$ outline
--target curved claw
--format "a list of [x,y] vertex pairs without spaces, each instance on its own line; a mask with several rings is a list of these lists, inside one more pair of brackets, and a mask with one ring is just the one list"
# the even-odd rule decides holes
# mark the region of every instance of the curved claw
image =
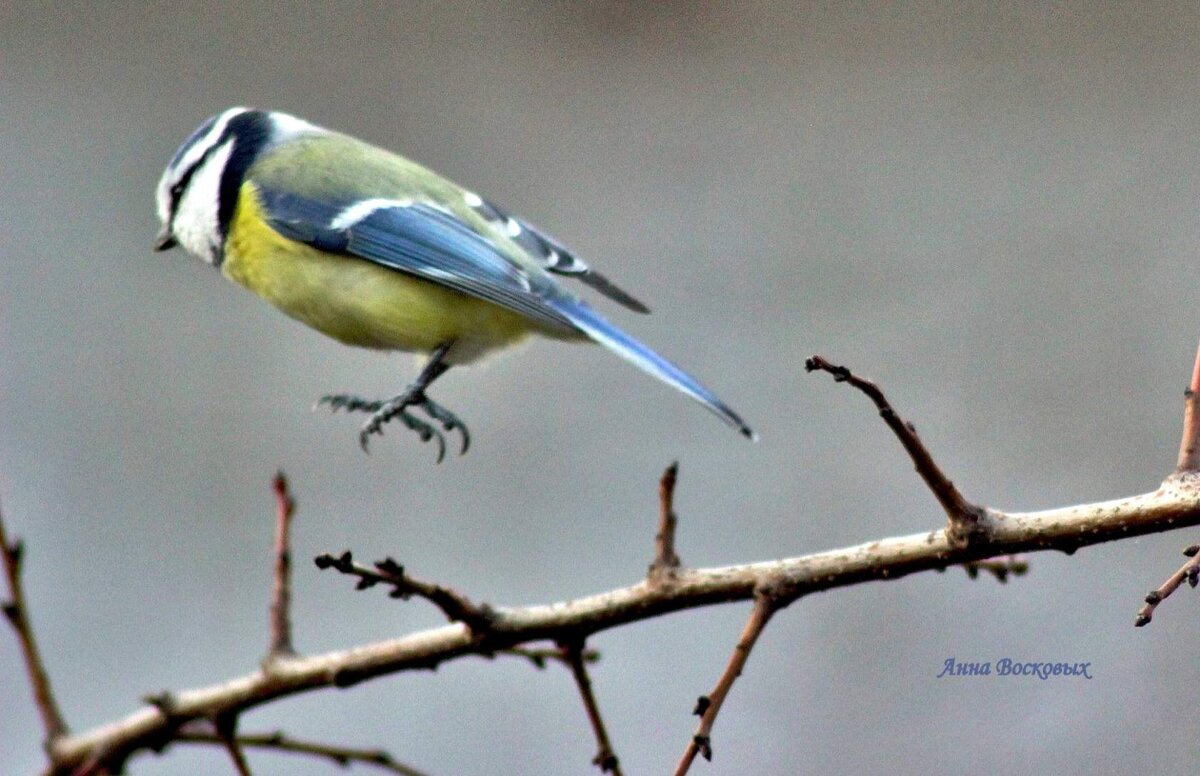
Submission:
[[470,446],[470,434],[466,425],[454,414],[433,401],[426,398],[422,406],[430,417],[441,423],[444,430],[450,432],[455,430],[459,431],[462,437],[460,456],[466,453]]
[[429,424],[418,419],[405,411],[405,405],[397,404],[393,406],[385,406],[374,413],[362,427],[359,438],[361,446],[364,452],[369,453],[369,439],[372,434],[383,435],[383,428],[386,423],[395,418],[399,418],[405,426],[416,433],[422,442],[427,442],[432,439],[437,442],[438,452],[436,462],[441,463],[445,456],[446,444],[444,435]]

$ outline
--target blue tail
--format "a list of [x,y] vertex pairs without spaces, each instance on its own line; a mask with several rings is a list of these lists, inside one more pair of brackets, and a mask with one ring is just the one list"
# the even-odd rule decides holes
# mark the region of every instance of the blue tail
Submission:
[[697,380],[646,346],[619,329],[586,304],[572,299],[546,300],[590,338],[644,371],[698,401],[732,427],[751,440],[757,440],[757,435],[737,414]]

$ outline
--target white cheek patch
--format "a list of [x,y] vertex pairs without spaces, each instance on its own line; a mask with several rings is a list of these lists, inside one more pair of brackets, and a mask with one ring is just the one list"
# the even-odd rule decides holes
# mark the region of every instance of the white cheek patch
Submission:
[[379,210],[394,208],[406,208],[412,205],[412,200],[401,200],[381,198],[373,198],[371,199],[363,200],[347,207],[331,220],[330,229],[337,231],[342,231],[366,219]]
[[233,149],[234,142],[232,138],[213,150],[203,164],[196,170],[178,207],[173,222],[173,233],[177,241],[188,251],[212,264],[217,263],[220,246],[219,215],[219,193],[222,174]]

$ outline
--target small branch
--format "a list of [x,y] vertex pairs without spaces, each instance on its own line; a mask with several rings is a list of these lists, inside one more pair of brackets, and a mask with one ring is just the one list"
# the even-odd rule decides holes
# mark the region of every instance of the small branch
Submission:
[[276,522],[274,578],[270,608],[270,642],[267,660],[296,655],[293,645],[290,617],[291,583],[290,523],[295,511],[295,502],[290,493],[285,474],[279,470],[273,481],[273,489],[277,502],[277,518]]
[[814,355],[805,362],[806,371],[823,371],[832,375],[836,382],[846,382],[866,395],[877,407],[880,415],[899,440],[912,460],[918,473],[924,480],[949,518],[952,538],[965,543],[986,538],[985,510],[967,500],[952,482],[940,469],[918,435],[913,425],[903,420],[890,404],[881,390],[875,383],[852,374],[847,367],[832,364],[820,356]]
[[403,566],[389,557],[375,563],[373,568],[354,563],[352,554],[348,550],[340,555],[324,554],[317,556],[314,561],[318,568],[323,570],[331,568],[339,572],[360,579],[355,588],[362,591],[381,583],[392,587],[389,597],[406,599],[414,595],[429,601],[439,608],[451,622],[463,622],[473,633],[482,634],[489,630],[494,619],[494,613],[488,606],[475,604],[462,594],[448,587],[418,580],[408,575]]
[[1175,591],[1182,583],[1186,579],[1191,587],[1195,588],[1200,581],[1200,545],[1193,545],[1184,550],[1183,554],[1190,559],[1179,569],[1173,574],[1158,588],[1147,595],[1144,600],[1145,604],[1139,611],[1135,619],[1135,627],[1142,627],[1150,623],[1154,612],[1158,605]]
[[9,599],[2,603],[2,610],[17,636],[36,704],[41,717],[47,745],[66,735],[68,730],[55,699],[33,632],[21,577],[21,568],[23,556],[23,543],[17,539],[10,543],[6,535],[2,513],[0,513],[0,551],[9,590]]
[[961,564],[963,568],[971,579],[976,579],[980,572],[990,573],[998,582],[1003,583],[1007,582],[1009,576],[1022,576],[1028,572],[1029,563],[1017,555],[1010,555]]
[[572,638],[559,643],[563,660],[570,667],[596,739],[598,750],[592,762],[597,765],[602,773],[610,773],[614,776],[622,776],[618,759],[612,747],[593,691],[585,663],[584,638]]
[[698,699],[694,712],[701,720],[675,771],[675,776],[685,776],[698,753],[710,762],[712,758],[711,733],[714,722],[734,682],[740,676],[756,641],[781,603],[769,594],[761,592],[756,594],[754,607],[733,651],[725,669],[711,693]]
[[1189,387],[1185,392],[1185,405],[1182,435],[1176,473],[1200,471],[1200,414],[1196,405],[1200,399],[1200,347],[1197,354]]
[[233,763],[238,776],[252,776],[248,763],[245,758],[236,734],[237,718],[235,714],[217,715],[213,723],[217,738],[225,748]]
[[[422,772],[398,761],[385,751],[340,747],[299,740],[285,736],[281,731],[267,734],[244,734],[237,736],[237,743],[244,748],[258,748],[306,755],[327,759],[342,767],[355,763],[370,765],[401,776],[426,776]],[[180,731],[176,740],[182,743],[223,745],[221,738],[215,732],[193,731]]]
[[[520,647],[514,647],[502,650],[496,654],[508,655],[523,658],[531,662],[538,670],[543,670],[549,661],[561,662],[569,667],[571,665],[564,655],[562,649],[540,649]],[[593,649],[584,649],[581,654],[582,660],[586,663],[597,663],[600,659],[600,653]]]
[[660,513],[658,530],[655,536],[655,557],[649,568],[648,575],[649,580],[659,580],[670,575],[680,567],[681,561],[675,550],[675,537],[677,518],[673,506],[673,498],[678,472],[678,462],[674,462],[664,471],[659,484]]

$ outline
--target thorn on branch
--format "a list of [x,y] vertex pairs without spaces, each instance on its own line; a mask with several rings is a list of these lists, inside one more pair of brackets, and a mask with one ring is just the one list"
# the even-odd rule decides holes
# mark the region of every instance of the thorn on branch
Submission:
[[678,473],[678,462],[674,462],[664,471],[659,484],[659,499],[660,505],[658,530],[655,536],[655,556],[648,570],[648,578],[652,581],[660,581],[671,576],[681,566],[681,561],[675,550],[675,538],[677,523],[677,517],[673,507],[673,499]]
[[923,479],[950,519],[946,535],[960,547],[988,540],[988,532],[985,509],[967,500],[941,469],[917,434],[914,425],[903,420],[891,405],[877,384],[855,375],[846,367],[832,364],[817,354],[806,360],[805,367],[808,372],[821,371],[831,374],[836,382],[848,383],[872,400],[884,420],[910,456],[918,473]]
[[1158,605],[1167,598],[1186,580],[1191,588],[1195,588],[1200,581],[1200,545],[1191,545],[1182,552],[1189,559],[1158,588],[1150,592],[1144,599],[1144,604],[1138,612],[1135,618],[1135,627],[1143,627],[1151,622],[1154,613]]
[[463,622],[476,636],[485,634],[492,628],[496,618],[495,612],[485,604],[475,604],[464,595],[451,588],[418,580],[407,573],[403,566],[389,557],[375,563],[372,568],[355,563],[350,552],[346,551],[339,555],[325,554],[319,555],[313,560],[320,570],[333,569],[343,574],[358,578],[355,590],[365,590],[380,584],[392,587],[389,597],[406,600],[412,596],[423,598],[438,607],[451,622]]

